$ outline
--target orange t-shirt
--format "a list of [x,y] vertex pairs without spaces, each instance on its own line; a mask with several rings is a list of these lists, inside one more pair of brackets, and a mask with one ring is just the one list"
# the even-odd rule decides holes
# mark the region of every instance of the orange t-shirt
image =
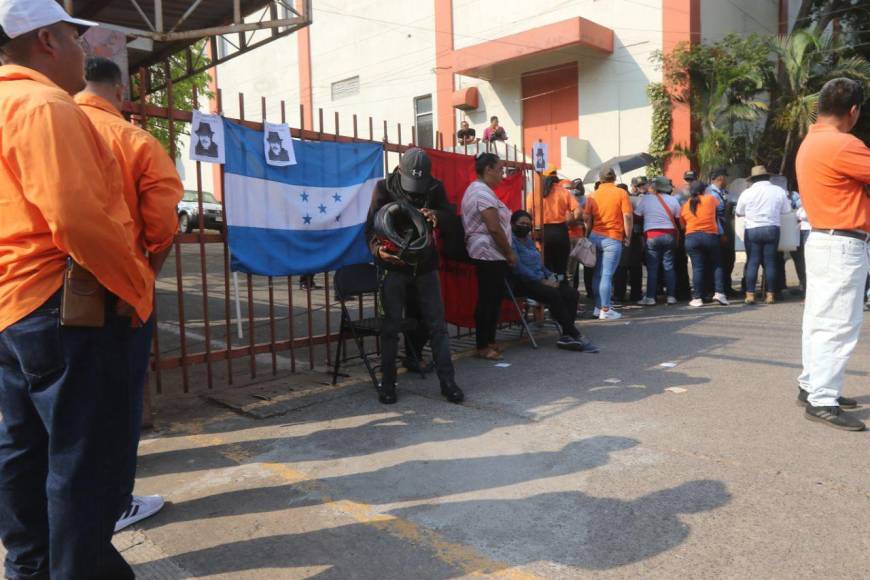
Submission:
[[586,204],[586,215],[592,216],[592,233],[621,241],[625,239],[626,234],[624,223],[624,215],[631,215],[633,211],[628,192],[611,183],[603,183],[596,191],[589,195]]
[[117,161],[85,115],[69,95],[37,71],[19,66],[0,66],[0,246],[0,331],[28,316],[62,287],[66,261],[69,256],[93,273],[103,286],[133,307],[141,319],[146,320],[151,316],[154,278],[148,265],[135,249],[131,216],[122,196],[123,187]]
[[697,205],[696,213],[692,213],[690,204],[691,200],[686,201],[681,210],[681,220],[685,227],[685,232],[687,235],[693,233],[704,233],[719,234],[716,212],[720,202],[714,196],[705,193],[699,196],[700,203]]
[[[529,193],[526,198],[526,211],[532,214],[535,225],[548,224],[564,224],[567,220],[567,214],[576,210],[580,206],[575,198],[562,184],[556,183],[547,197],[542,200],[540,195],[535,195],[535,193]],[[543,223],[537,213],[541,209],[543,204]]]
[[839,132],[833,125],[815,124],[810,127],[807,135],[799,149],[796,160],[796,169],[801,201],[813,228],[828,229],[859,230],[870,233],[870,195],[865,187],[870,183],[870,150],[855,135]]
[[91,93],[80,93],[75,100],[110,147],[119,163],[124,183],[124,196],[134,222],[134,235],[142,255],[161,252],[171,245],[178,227],[177,206],[184,193],[183,186],[173,162],[160,143],[147,132],[131,124],[105,99]]

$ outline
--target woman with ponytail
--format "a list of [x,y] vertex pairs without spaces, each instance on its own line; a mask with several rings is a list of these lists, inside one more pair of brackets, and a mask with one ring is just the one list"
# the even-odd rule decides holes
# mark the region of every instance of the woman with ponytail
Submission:
[[533,217],[533,223],[538,227],[543,225],[544,262],[547,269],[565,279],[571,248],[569,227],[580,222],[581,214],[579,204],[574,196],[563,186],[555,168],[551,167],[545,172],[541,194],[530,193],[526,200],[526,209]]
[[692,263],[692,301],[688,304],[692,307],[703,306],[704,283],[706,271],[713,270],[715,290],[714,300],[723,305],[729,304],[724,292],[724,275],[722,266],[717,217],[718,199],[707,192],[707,185],[700,181],[696,181],[691,184],[689,201],[683,205],[681,212],[681,220],[684,225],[686,234],[685,246]]

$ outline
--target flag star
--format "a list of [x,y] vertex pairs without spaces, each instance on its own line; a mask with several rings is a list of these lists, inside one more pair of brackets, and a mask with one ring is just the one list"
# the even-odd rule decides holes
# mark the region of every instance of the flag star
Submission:
[[306,214],[303,218],[305,225],[310,225],[312,221],[312,217],[311,216]]
[[321,214],[326,214],[327,212],[327,208],[325,205],[321,204],[318,208]]
[[301,192],[301,198],[303,202],[308,202],[309,200],[309,195],[307,192],[303,192],[302,194]]
[[336,222],[340,222],[341,220],[341,214],[338,214],[335,219]]
[[333,197],[336,203],[340,203],[342,200],[342,196],[338,193],[336,193]]

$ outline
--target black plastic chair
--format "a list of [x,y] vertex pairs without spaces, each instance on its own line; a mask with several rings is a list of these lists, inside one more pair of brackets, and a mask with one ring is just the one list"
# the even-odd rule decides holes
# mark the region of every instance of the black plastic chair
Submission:
[[[507,277],[505,281],[506,290],[517,311],[522,327],[520,336],[522,337],[523,333],[527,333],[533,348],[538,350],[539,346],[528,322],[527,317],[529,309],[528,298],[517,293]],[[532,320],[536,327],[541,327],[547,325],[551,325],[556,329],[560,336],[562,332],[561,326],[554,320],[546,318],[543,320]],[[520,300],[524,301],[525,308],[520,305]]]
[[[376,353],[366,352],[364,338],[381,336],[384,318],[376,310],[374,316],[355,320],[351,316],[346,301],[369,294],[376,295],[380,287],[377,267],[373,264],[357,264],[338,269],[334,277],[334,293],[341,306],[342,316],[335,362],[332,384],[336,384],[340,370],[345,334],[349,332],[368,371],[375,389],[379,384],[375,371],[378,367],[372,364],[370,357]],[[402,322],[400,330],[407,340],[407,334],[417,328],[417,320],[405,318]],[[420,367],[416,354],[411,350],[405,354]],[[421,371],[421,377],[426,378],[425,373]]]

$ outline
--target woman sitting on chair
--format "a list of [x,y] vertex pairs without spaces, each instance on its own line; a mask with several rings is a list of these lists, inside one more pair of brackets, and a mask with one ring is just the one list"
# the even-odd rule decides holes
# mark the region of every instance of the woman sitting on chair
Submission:
[[518,294],[547,305],[553,318],[560,326],[562,335],[557,342],[557,347],[562,349],[593,353],[598,352],[598,348],[588,340],[584,339],[575,325],[579,293],[564,280],[560,283],[554,274],[543,266],[541,256],[529,235],[532,227],[532,217],[527,211],[520,210],[511,215],[512,245],[518,259],[512,270],[512,286]]

